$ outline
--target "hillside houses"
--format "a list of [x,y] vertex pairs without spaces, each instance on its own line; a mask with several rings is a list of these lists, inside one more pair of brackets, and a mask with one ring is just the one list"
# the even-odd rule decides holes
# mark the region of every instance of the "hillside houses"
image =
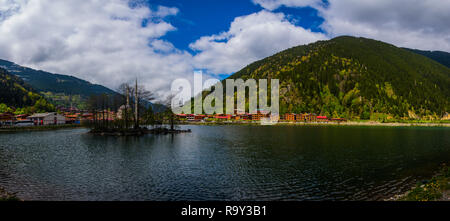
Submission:
[[[254,114],[246,113],[240,114],[236,113],[232,115],[224,114],[207,115],[185,114],[177,114],[178,120],[191,122],[195,122],[208,120],[217,121],[241,121],[243,122],[250,121],[254,122],[263,120],[264,119],[271,118],[270,113],[262,111],[258,111]],[[279,120],[282,122],[317,122],[321,123],[332,122],[343,122],[347,120],[343,118],[330,118],[326,116],[320,116],[313,114],[307,113],[299,114],[291,113],[287,113],[280,116]]]

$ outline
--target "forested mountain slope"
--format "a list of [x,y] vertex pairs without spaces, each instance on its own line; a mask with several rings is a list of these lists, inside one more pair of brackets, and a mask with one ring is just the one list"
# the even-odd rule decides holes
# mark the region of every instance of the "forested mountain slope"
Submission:
[[25,83],[22,79],[16,76],[9,73],[4,69],[0,67],[0,112],[16,112],[16,114],[31,113],[38,112],[53,111],[55,107],[49,103],[38,93],[29,85]]
[[430,59],[405,49],[399,48],[393,45],[370,39],[343,36],[326,41],[322,41],[292,48],[251,64],[228,78],[233,79],[241,78],[246,79],[280,79],[280,103],[281,113],[293,112],[298,113],[314,113],[337,117],[371,119],[389,116],[397,118],[406,117],[413,118],[421,116],[430,116],[437,119],[449,111],[450,85],[450,69]]

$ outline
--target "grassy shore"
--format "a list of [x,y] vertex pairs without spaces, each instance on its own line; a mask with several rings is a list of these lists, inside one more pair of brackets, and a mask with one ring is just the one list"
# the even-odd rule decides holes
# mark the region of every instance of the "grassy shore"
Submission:
[[[275,124],[276,125],[303,126],[373,126],[396,127],[406,127],[410,126],[417,127],[450,127],[450,122],[387,122],[365,121],[358,121],[336,122],[286,122],[281,121]],[[184,122],[180,122],[180,124],[185,125],[262,125],[257,121],[216,121],[194,122],[190,122],[186,121]]]
[[409,191],[407,193],[395,196],[389,199],[388,201],[450,201],[450,167],[445,165],[444,165],[438,174],[437,174],[429,180],[426,180],[419,183]]
[[7,192],[2,188],[0,186],[0,201],[20,201],[20,200],[15,194],[11,194]]
[[68,124],[66,125],[55,125],[39,126],[19,127],[0,127],[0,133],[3,132],[14,132],[33,131],[38,131],[55,130],[64,129],[75,128],[79,128],[84,127],[83,125],[73,124]]

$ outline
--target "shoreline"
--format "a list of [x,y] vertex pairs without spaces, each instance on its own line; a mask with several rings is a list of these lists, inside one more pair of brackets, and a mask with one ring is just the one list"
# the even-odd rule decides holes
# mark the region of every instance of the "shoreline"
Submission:
[[408,191],[402,194],[395,195],[383,201],[450,201],[450,168],[444,164],[440,170],[428,180],[421,181],[415,185]]
[[84,128],[85,126],[83,125],[69,124],[66,124],[62,125],[56,125],[40,126],[20,127],[0,127],[0,133],[4,133],[21,132],[43,131],[48,131],[64,129],[80,128]]
[[[446,127],[444,128],[450,127],[450,123],[399,123],[401,122],[395,123],[369,122],[362,122],[350,121],[348,122],[279,122],[275,124],[267,126],[352,126],[385,127]],[[183,122],[178,125],[204,125],[208,126],[233,125],[260,125],[265,126],[258,122],[255,121],[251,122]]]
[[[260,122],[256,121],[221,121],[211,122],[193,121],[189,122],[185,121],[186,122],[180,122],[176,125],[182,125],[186,126],[193,125],[216,126],[232,125],[251,126],[318,126],[322,127],[343,126],[343,127],[348,126],[375,127],[433,127],[450,128],[450,123],[445,122],[445,123],[412,123],[393,122],[385,123],[373,121],[365,122],[350,121],[346,122],[285,122],[285,121],[274,123],[276,124],[265,125]],[[20,127],[0,127],[0,133],[28,132],[41,131],[48,131],[66,129],[85,128],[89,128],[84,125],[78,125],[71,124],[67,125],[54,125],[42,126]]]

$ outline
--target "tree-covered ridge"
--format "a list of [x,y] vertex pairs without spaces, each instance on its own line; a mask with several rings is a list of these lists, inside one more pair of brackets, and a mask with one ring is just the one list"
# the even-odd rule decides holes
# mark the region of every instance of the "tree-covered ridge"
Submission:
[[18,76],[37,90],[41,92],[64,93],[68,95],[80,95],[88,97],[93,94],[103,94],[101,93],[112,94],[116,92],[100,85],[92,84],[90,82],[71,76],[56,74],[51,73],[39,70],[35,70],[30,68],[20,66],[11,62],[3,60],[0,60],[0,66],[7,70],[12,74]]
[[445,66],[450,68],[450,53],[441,51],[425,51],[414,49],[409,49],[405,48],[405,49],[424,56],[429,58]]
[[311,44],[292,48],[251,64],[229,78],[234,79],[240,78],[269,79],[280,79],[280,103],[281,113],[293,112],[298,113],[310,112],[335,117],[374,119],[384,118],[388,116],[399,118],[406,117],[414,118],[420,116],[439,118],[449,110],[450,84],[450,69],[425,57],[383,42],[362,38],[357,38],[344,36],[327,41],[321,41]]
[[4,68],[0,68],[0,113],[9,112],[13,112],[17,114],[31,113],[40,112],[50,111],[54,110],[54,106],[50,104],[37,92],[33,88],[27,84],[20,78],[14,75],[9,74]]
[[24,67],[8,61],[0,60],[0,67],[1,67],[7,70],[11,73],[21,78],[35,89],[45,95],[47,99],[56,105],[72,106],[80,108],[84,108],[87,100],[91,95],[108,94],[115,94],[116,92],[103,86],[91,83],[87,81],[71,76],[56,74]]

